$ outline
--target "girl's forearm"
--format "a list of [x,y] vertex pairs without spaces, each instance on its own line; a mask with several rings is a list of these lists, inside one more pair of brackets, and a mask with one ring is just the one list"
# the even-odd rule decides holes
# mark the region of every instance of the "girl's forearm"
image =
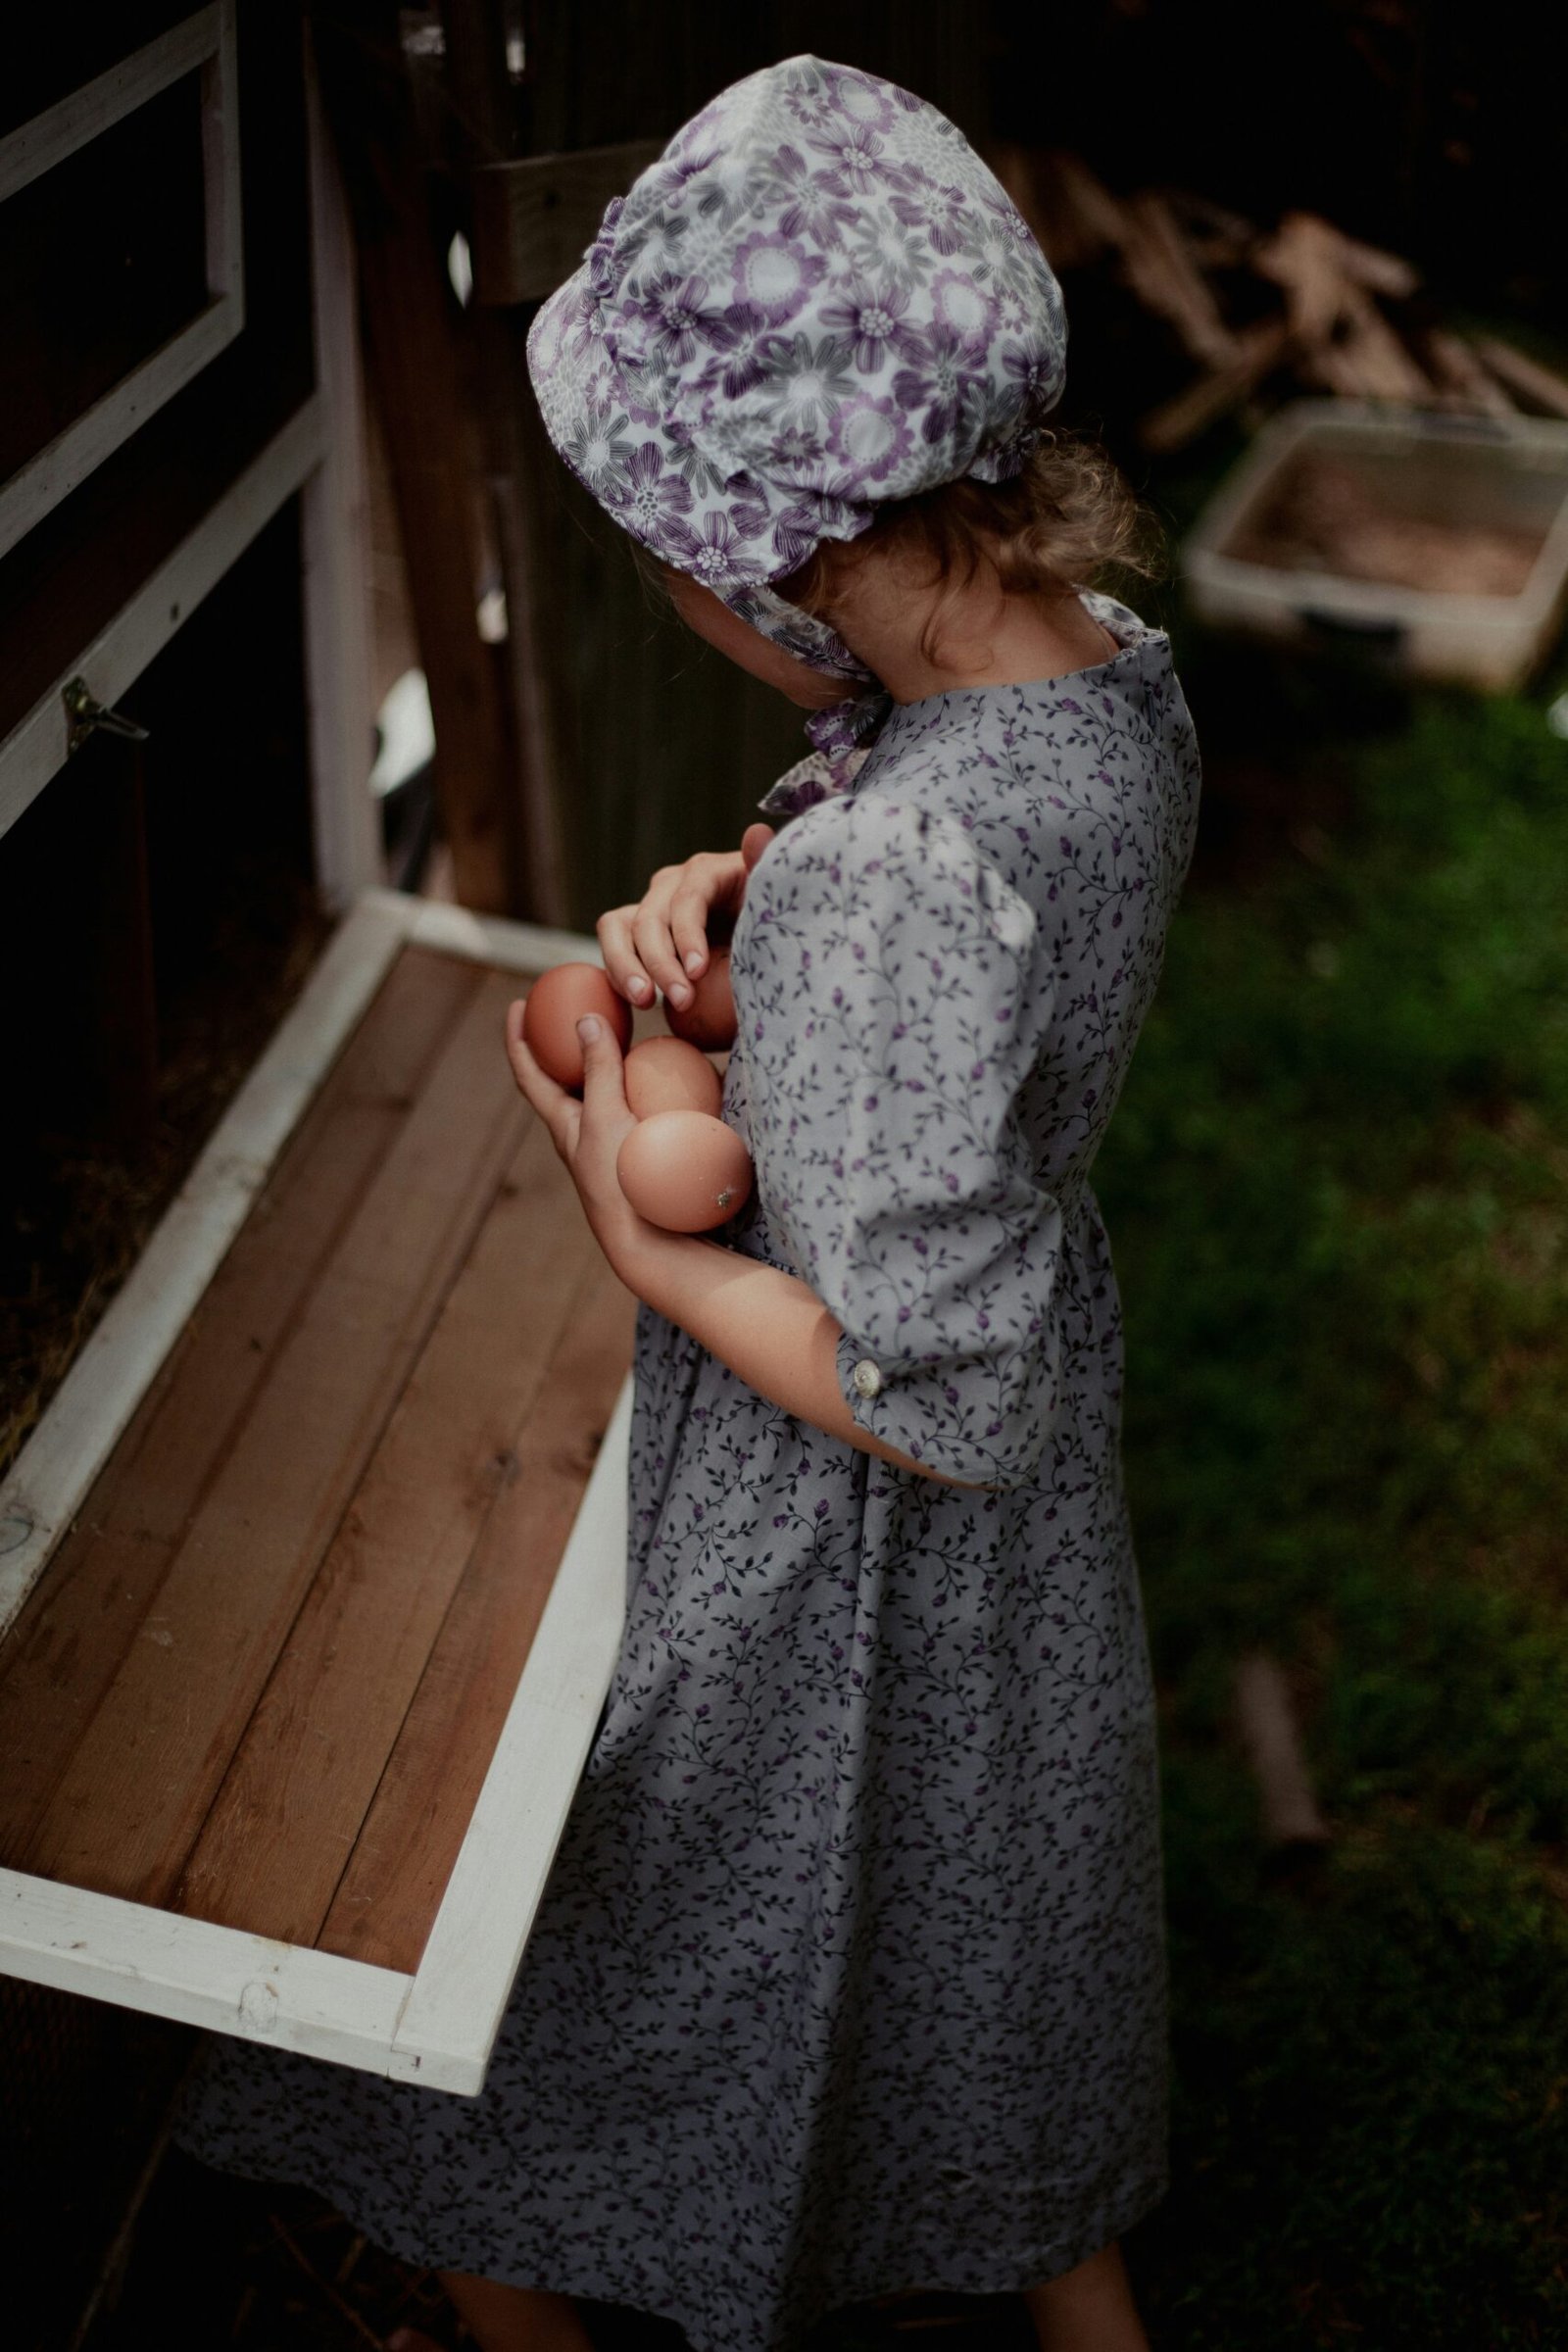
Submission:
[[696,1237],[667,1234],[646,1225],[633,1245],[614,1252],[615,1272],[640,1298],[688,1333],[760,1395],[833,1437],[923,1478],[935,1475],[922,1465],[874,1438],[856,1422],[840,1387],[836,1358],[843,1328],[805,1283],[790,1274]]

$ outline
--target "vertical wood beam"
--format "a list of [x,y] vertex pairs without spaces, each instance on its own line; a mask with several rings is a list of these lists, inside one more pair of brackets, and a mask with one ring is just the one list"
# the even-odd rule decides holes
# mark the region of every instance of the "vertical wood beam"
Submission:
[[510,911],[518,902],[506,730],[496,672],[475,621],[479,572],[470,426],[428,207],[426,170],[398,41],[398,12],[369,0],[330,0],[317,14],[317,51],[323,102],[342,165],[356,228],[368,352],[387,445],[415,619],[429,690],[436,740],[434,773],[438,808],[461,902],[482,911]]
[[368,509],[355,265],[351,228],[337,162],[327,139],[307,26],[306,86],[311,192],[314,309],[318,379],[323,414],[323,455],[302,491],[306,667],[310,721],[315,871],[320,898],[333,913],[345,911],[364,888],[385,881],[377,819],[368,781],[374,752],[369,645]]
[[[529,920],[565,926],[572,915],[562,806],[578,781],[564,685],[564,654],[559,585],[551,580],[547,535],[541,524],[541,495],[548,470],[558,463],[548,442],[529,382],[524,348],[528,319],[475,301],[471,315],[477,369],[479,430],[505,586],[508,619],[504,668],[520,791],[519,821],[522,908]],[[446,0],[447,69],[457,125],[470,175],[514,153],[517,138],[506,64],[506,24],[498,0]]]

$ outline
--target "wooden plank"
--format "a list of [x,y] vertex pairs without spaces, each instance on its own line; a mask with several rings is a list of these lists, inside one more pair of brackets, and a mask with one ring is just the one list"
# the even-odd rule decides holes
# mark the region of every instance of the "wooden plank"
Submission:
[[1167,319],[1190,355],[1211,370],[1234,365],[1242,355],[1236,334],[1226,325],[1214,296],[1190,254],[1167,200],[1155,191],[1128,197],[1122,208],[1127,229],[1122,242],[1123,268],[1128,283],[1150,311]]
[[1272,1846],[1322,1845],[1330,1842],[1331,1833],[1318,1804],[1300,1741],[1289,1683],[1277,1660],[1264,1651],[1251,1651],[1238,1661],[1235,1672],[1235,1696],[1239,1732],[1258,1785],[1265,1838]]
[[1312,367],[1319,379],[1342,397],[1361,397],[1416,405],[1431,404],[1434,387],[1362,286],[1347,282],[1336,335],[1311,350]]
[[463,1571],[504,1487],[516,1475],[518,1444],[596,1250],[573,1186],[541,1122],[532,1119],[492,1209],[279,1658],[172,1899],[180,1911],[297,1943],[315,1942]]
[[1421,357],[1440,388],[1440,404],[1502,418],[1518,416],[1518,405],[1460,335],[1433,327],[1423,335]]
[[1416,292],[1421,283],[1420,273],[1409,260],[1336,231],[1346,271],[1354,281],[1387,298],[1398,300],[1407,299]]
[[101,134],[220,51],[222,16],[231,13],[232,0],[205,7],[0,139],[0,204]]
[[387,2054],[411,1987],[408,1978],[195,1921],[181,1919],[114,1898],[0,1870],[0,1947],[7,1973],[47,1985],[383,2074],[388,2071]]
[[319,401],[308,400],[215,503],[197,524],[85,646],[74,648],[67,664],[0,743],[0,835],[7,831],[68,758],[68,726],[61,694],[71,677],[80,674],[97,700],[112,708],[173,635],[180,623],[320,462],[322,426]]
[[[482,291],[468,318],[477,425],[506,604],[506,631],[497,653],[515,769],[517,804],[517,908],[537,920],[560,924],[570,918],[571,887],[564,811],[582,793],[582,774],[570,721],[568,682],[571,666],[558,566],[553,560],[545,514],[560,463],[546,433],[525,366],[529,315],[489,304]],[[473,191],[470,222],[479,277],[489,280],[488,253],[495,231],[488,218],[476,224],[492,189],[490,171],[517,151],[517,110],[506,64],[505,24],[493,0],[449,0],[443,14],[446,41],[446,84],[458,145],[457,161]],[[569,270],[600,224],[597,213],[565,267]],[[530,116],[540,95],[530,74]]]
[[626,1374],[535,1637],[425,1948],[393,2045],[393,2074],[406,2082],[439,2082],[455,2091],[480,2091],[503,2016],[613,1671],[625,1623],[625,1558],[627,1554],[627,1466],[632,1429],[632,1378]]
[[1238,337],[1239,355],[1235,362],[1200,377],[1165,403],[1149,412],[1139,420],[1138,436],[1142,446],[1153,452],[1177,449],[1241,401],[1285,358],[1292,336],[1287,320],[1264,320],[1242,330]]
[[385,880],[379,817],[368,785],[374,737],[375,702],[370,677],[369,513],[355,260],[344,192],[325,129],[307,37],[306,98],[312,220],[313,304],[318,380],[326,421],[322,462],[304,483],[301,514],[315,872],[323,902],[334,911],[350,906],[363,889]]
[[0,557],[9,552],[50,512],[222,352],[243,330],[243,312],[237,296],[222,295],[205,305],[194,317],[24,464],[0,488]]
[[543,299],[571,274],[597,233],[607,205],[662,154],[665,142],[653,138],[485,165],[472,175],[474,291],[480,304],[500,306]]
[[214,54],[204,65],[202,86],[202,123],[207,279],[211,293],[231,298],[240,327],[244,318],[242,188],[240,166],[240,109],[237,79],[237,43],[234,0],[220,0],[219,32]]
[[395,2039],[392,2075],[470,2092],[479,2089],[618,1654],[625,1615],[628,1528],[628,1466],[633,1382],[625,1379],[412,1988]]
[[518,805],[519,908],[538,921],[561,925],[571,919],[572,894],[565,808],[582,795],[581,762],[569,707],[571,655],[558,570],[543,518],[556,489],[561,461],[550,443],[526,370],[526,314],[479,308],[473,318],[479,426],[506,600],[507,631],[497,651],[515,760]]
[[1549,415],[1568,418],[1568,379],[1497,337],[1477,337],[1474,347],[1477,356],[1507,390]]
[[600,1258],[585,1273],[540,1400],[516,1444],[517,1471],[489,1520],[460,1586],[318,1941],[321,1949],[393,1968],[415,1970],[456,1862],[630,1359],[635,1302]]
[[0,488],[0,555],[4,554],[241,333],[244,322],[243,260],[239,212],[238,127],[233,0],[220,0],[0,141],[0,202],[200,65],[203,70],[202,131],[210,303],[31,457]]
[[493,651],[479,637],[476,613],[480,568],[476,494],[481,475],[437,243],[432,236],[426,164],[416,134],[403,59],[395,44],[370,43],[329,11],[318,14],[314,26],[321,91],[354,212],[368,356],[388,453],[410,591],[435,729],[434,782],[442,828],[453,858],[459,900],[477,908],[504,913],[515,907],[514,809],[502,702]]
[[1287,213],[1273,236],[1255,246],[1250,260],[1255,271],[1283,287],[1292,335],[1304,350],[1314,350],[1328,339],[1346,304],[1348,289],[1343,241],[1332,225],[1313,214]]
[[26,1850],[43,1808],[153,1608],[176,1545],[373,1174],[392,1149],[414,1094],[480,985],[477,970],[413,950],[401,956],[304,1119],[253,1212],[0,1653],[0,1856],[13,1860]]
[[94,1330],[0,1492],[0,1634],[9,1625],[58,1540],[180,1334],[267,1179],[272,1161],[378,985],[405,933],[411,905],[388,894],[364,904],[334,937],[304,991],[234,1100],[131,1273]]
[[266,1376],[242,1431],[203,1495],[139,1639],[69,1763],[22,1860],[27,1869],[93,1889],[161,1903],[174,1884],[309,1586],[513,1153],[526,1112],[508,1076],[498,1041],[511,981],[495,975],[486,978]]

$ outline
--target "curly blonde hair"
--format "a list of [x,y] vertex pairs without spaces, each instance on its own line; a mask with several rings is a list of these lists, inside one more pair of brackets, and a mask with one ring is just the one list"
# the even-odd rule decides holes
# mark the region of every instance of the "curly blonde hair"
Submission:
[[[1140,501],[1103,446],[1063,430],[1045,430],[1017,475],[997,484],[962,478],[879,508],[869,528],[851,541],[825,540],[796,570],[771,583],[782,597],[811,614],[828,618],[859,552],[872,546],[907,553],[931,565],[927,582],[965,586],[988,560],[1004,594],[1064,596],[1091,585],[1109,568],[1156,579],[1166,569],[1163,536],[1154,514]],[[939,606],[921,638],[924,657],[937,662]]]

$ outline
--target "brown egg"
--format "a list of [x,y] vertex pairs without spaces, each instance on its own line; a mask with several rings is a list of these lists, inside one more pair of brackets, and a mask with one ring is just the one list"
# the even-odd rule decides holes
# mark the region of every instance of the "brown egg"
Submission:
[[730,956],[728,948],[710,947],[709,966],[693,985],[693,1001],[683,1009],[677,1009],[665,1000],[663,1009],[667,1026],[674,1035],[706,1052],[727,1050],[735,1041],[737,1023],[730,978]]
[[644,1119],[624,1137],[617,1155],[617,1173],[624,1196],[638,1214],[652,1223],[678,1233],[700,1233],[720,1225],[736,1213],[750,1195],[753,1171],[750,1156],[739,1137],[718,1118],[692,1109],[669,1109]]
[[669,1109],[694,1109],[716,1117],[721,1103],[722,1088],[717,1070],[697,1048],[673,1036],[648,1038],[632,1048],[625,1061],[625,1087],[629,1105],[640,1120]]
[[580,1092],[584,1082],[584,1058],[575,1024],[582,1016],[593,1012],[611,1021],[624,1052],[632,1035],[632,1009],[599,966],[584,962],[566,962],[552,968],[533,982],[526,996],[522,1029],[524,1041],[546,1073],[572,1092]]

